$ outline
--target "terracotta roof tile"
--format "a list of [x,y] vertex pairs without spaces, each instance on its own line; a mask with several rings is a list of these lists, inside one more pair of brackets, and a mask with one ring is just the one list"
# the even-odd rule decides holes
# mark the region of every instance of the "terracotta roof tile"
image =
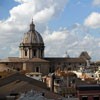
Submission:
[[[11,93],[12,92],[18,93],[23,92],[30,91],[32,89],[38,92],[44,92],[45,93],[45,97],[51,99],[58,100],[58,98],[62,98],[63,97],[59,95],[54,93],[47,90],[48,89],[44,87],[43,83],[42,83],[39,81],[37,81],[33,79],[27,78],[25,79],[26,76],[22,75],[18,73],[14,74],[13,75],[8,77],[9,78],[6,78],[3,80],[0,80],[0,88],[0,95],[6,95]],[[4,81],[4,80],[7,82],[6,85]],[[1,83],[3,83],[5,84],[1,84]]]
[[64,62],[73,63],[77,63],[86,62],[85,59],[81,58],[59,58],[53,57],[49,58],[49,57],[44,59],[54,62]]
[[45,59],[37,58],[27,59],[26,57],[26,59],[15,57],[8,57],[8,58],[0,60],[0,62],[50,62],[46,60]]

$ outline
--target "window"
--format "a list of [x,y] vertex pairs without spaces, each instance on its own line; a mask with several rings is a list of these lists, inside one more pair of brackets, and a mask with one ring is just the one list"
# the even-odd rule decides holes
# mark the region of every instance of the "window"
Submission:
[[20,68],[15,69],[18,71],[20,71]]
[[94,75],[91,76],[94,77]]
[[49,71],[50,74],[52,72],[52,68],[50,66]]
[[58,61],[58,65],[61,65],[60,61],[59,63]]
[[73,78],[72,81],[73,85],[75,82],[75,78]]
[[70,71],[71,69],[69,66],[67,70]]
[[55,80],[55,81],[58,85],[61,81],[62,80]]
[[39,72],[39,67],[36,67],[36,72]]
[[25,56],[27,56],[27,54],[28,48],[25,48]]
[[34,76],[39,77],[39,75],[36,75]]
[[33,77],[32,73],[31,75],[30,73],[30,77]]
[[27,56],[27,51],[25,49],[25,56]]
[[94,95],[93,100],[99,100],[99,96],[95,96]]
[[82,96],[82,100],[88,100],[88,97],[86,96]]
[[1,76],[0,76],[1,79],[3,77]]

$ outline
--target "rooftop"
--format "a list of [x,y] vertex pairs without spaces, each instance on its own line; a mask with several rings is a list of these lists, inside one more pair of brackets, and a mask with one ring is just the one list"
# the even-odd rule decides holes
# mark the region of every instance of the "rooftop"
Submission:
[[1,63],[6,62],[45,62],[45,63],[50,61],[44,59],[38,58],[30,58],[32,59],[25,58],[13,57],[10,57],[0,60],[0,62],[3,62]]
[[79,85],[78,84],[77,89],[82,91],[93,90],[99,90],[100,92],[100,83],[99,85],[95,84],[96,85]]
[[16,73],[6,78],[0,80],[0,95],[6,95],[6,96],[12,93],[24,93],[31,90],[32,89],[35,91],[39,92],[43,92],[44,90],[45,96],[46,98],[51,99],[58,100],[56,99],[61,98],[63,97],[59,95],[54,93],[47,90],[47,88],[44,83],[41,82],[34,79],[30,79],[32,78],[26,77],[26,76],[19,73]]

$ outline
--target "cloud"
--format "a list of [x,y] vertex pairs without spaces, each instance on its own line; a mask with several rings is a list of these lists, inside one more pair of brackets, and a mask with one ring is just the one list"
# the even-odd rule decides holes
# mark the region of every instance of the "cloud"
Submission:
[[[14,0],[15,1],[20,3],[24,3],[28,1],[28,0]],[[29,1],[33,1],[31,0],[29,0]]]
[[13,46],[17,44],[15,44],[10,47],[11,51],[8,53],[12,55],[15,54],[17,54],[19,49],[17,48],[15,47],[17,46]]
[[[85,27],[79,24],[77,24],[73,25],[70,29],[66,29],[62,28],[62,30],[54,31],[51,32],[48,28],[43,35],[44,41],[46,46],[45,51],[45,55],[48,56],[52,57],[53,56],[59,57],[66,56],[66,52],[67,52],[69,56],[74,57],[78,57],[82,51],[89,51],[87,52],[91,55],[90,56],[94,58],[94,59],[100,59],[100,58],[99,58],[100,54],[98,53],[100,49],[100,39],[92,36],[91,33],[89,33],[88,29]],[[95,56],[98,55],[99,55],[99,56]]]
[[93,0],[93,5],[98,6],[100,6],[100,0]]
[[[0,23],[0,58],[10,56],[18,56],[18,48],[19,44],[21,41],[24,33],[28,31],[29,27],[28,26],[31,21],[31,20],[33,16],[34,22],[36,25],[36,27],[43,37],[45,44],[46,48],[45,49],[45,55],[48,56],[65,56],[65,54],[67,51],[69,55],[72,56],[79,56],[79,55],[84,49],[88,51],[90,55],[96,59],[99,59],[100,55],[98,52],[100,51],[100,39],[92,36],[91,35],[86,27],[81,25],[77,23],[75,24],[70,28],[60,28],[56,31],[50,31],[50,30],[47,25],[48,25],[49,21],[50,21],[54,18],[57,18],[61,13],[66,5],[68,0],[14,0],[20,4],[14,7],[9,11],[10,15],[6,20],[1,20]],[[95,28],[100,27],[99,24],[89,24],[89,27],[91,27]],[[88,23],[85,23],[86,26],[88,26]],[[95,21],[91,23],[97,23]],[[98,16],[99,12],[97,15]],[[97,17],[95,18],[97,19]],[[98,19],[99,20],[99,17]],[[96,56],[97,55],[99,56]]]
[[[36,28],[39,29],[40,32],[43,32],[45,30],[47,23],[52,19],[56,17],[54,16],[59,16],[59,15],[63,10],[65,6],[66,5],[68,0],[63,0],[65,1],[59,0],[28,0],[16,0],[14,1],[19,2],[19,5],[18,5],[14,7],[9,11],[10,15],[6,20],[0,20],[0,48],[1,46],[0,51],[1,51],[0,58],[3,57],[15,55],[15,57],[17,53],[18,55],[18,50],[15,48],[18,48],[18,46],[21,40],[24,33],[28,31],[29,27],[28,25],[29,25],[32,19],[32,16],[36,25]],[[5,50],[4,47],[7,47]]]
[[100,28],[100,13],[96,12],[91,13],[86,19],[85,18],[84,25],[85,25],[91,28]]
[[46,48],[45,49],[45,55],[50,57],[55,57],[53,56],[60,57],[66,56],[66,51],[67,53],[70,57],[78,57],[82,51],[87,51],[93,59],[92,60],[100,59],[100,54],[98,53],[100,50],[100,38],[95,37],[90,34],[92,33],[89,33],[88,28],[77,23],[72,26],[72,27],[67,29],[63,28],[62,29],[62,30],[55,31],[51,31],[48,29],[47,28],[43,35],[44,40]]

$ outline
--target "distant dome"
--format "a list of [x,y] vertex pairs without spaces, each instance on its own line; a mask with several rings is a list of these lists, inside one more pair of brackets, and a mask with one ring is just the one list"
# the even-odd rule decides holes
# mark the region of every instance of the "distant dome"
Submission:
[[32,23],[30,25],[30,30],[26,33],[24,35],[24,39],[23,37],[22,43],[26,43],[39,44],[44,44],[42,37],[35,29],[35,26],[32,20]]

